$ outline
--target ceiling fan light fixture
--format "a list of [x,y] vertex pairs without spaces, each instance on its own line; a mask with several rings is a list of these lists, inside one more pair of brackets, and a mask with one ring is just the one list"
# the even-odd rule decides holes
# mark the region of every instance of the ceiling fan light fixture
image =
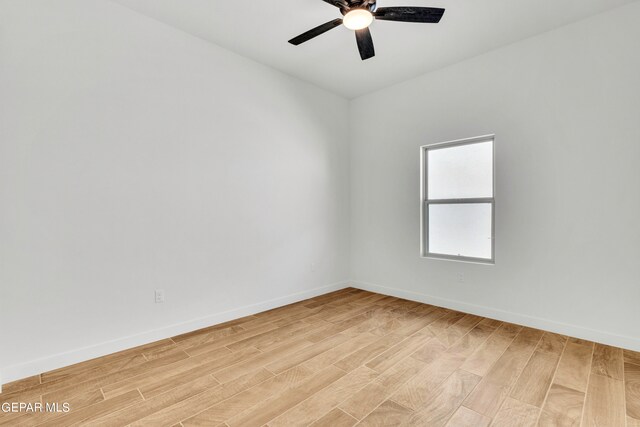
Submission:
[[446,10],[441,8],[405,6],[377,7],[377,0],[322,0],[336,7],[343,14],[343,18],[337,18],[313,28],[288,41],[291,44],[297,46],[325,33],[330,30],[342,25],[349,29],[354,30],[359,53],[362,60],[366,60],[375,56],[375,51],[371,33],[368,28],[374,19],[401,22],[426,23],[438,23]]
[[346,14],[343,18],[343,23],[348,29],[355,30],[360,30],[368,27],[372,23],[373,19],[373,15],[369,10],[363,9],[353,9]]

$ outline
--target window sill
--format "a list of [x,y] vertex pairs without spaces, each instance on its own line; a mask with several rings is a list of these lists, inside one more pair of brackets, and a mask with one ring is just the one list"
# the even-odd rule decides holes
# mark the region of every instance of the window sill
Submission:
[[426,259],[461,262],[474,264],[489,265],[495,265],[495,259],[488,259],[478,258],[459,256],[446,255],[434,254],[427,254],[425,255],[421,255],[421,258]]

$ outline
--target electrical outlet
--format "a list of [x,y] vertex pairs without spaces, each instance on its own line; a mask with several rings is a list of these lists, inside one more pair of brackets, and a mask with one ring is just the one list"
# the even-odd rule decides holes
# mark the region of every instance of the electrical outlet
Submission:
[[464,283],[465,279],[464,273],[460,272],[458,272],[457,275],[457,279],[458,283]]
[[316,267],[317,267],[316,263],[311,263],[310,266],[310,270],[311,272],[315,272],[316,271]]
[[155,290],[155,303],[164,303],[165,301],[165,291],[163,290]]

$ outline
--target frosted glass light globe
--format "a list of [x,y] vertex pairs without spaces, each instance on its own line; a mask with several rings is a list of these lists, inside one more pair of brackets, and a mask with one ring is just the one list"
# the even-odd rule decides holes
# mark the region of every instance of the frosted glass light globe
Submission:
[[343,24],[348,28],[352,30],[358,30],[366,28],[371,24],[373,20],[373,16],[370,11],[363,9],[355,9],[350,11],[344,16],[343,20]]

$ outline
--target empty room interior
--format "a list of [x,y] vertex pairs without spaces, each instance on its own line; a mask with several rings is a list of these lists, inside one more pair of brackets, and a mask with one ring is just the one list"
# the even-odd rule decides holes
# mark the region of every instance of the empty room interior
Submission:
[[332,426],[575,426],[640,427],[640,0],[261,0],[0,0],[0,426],[212,426],[227,427]]

